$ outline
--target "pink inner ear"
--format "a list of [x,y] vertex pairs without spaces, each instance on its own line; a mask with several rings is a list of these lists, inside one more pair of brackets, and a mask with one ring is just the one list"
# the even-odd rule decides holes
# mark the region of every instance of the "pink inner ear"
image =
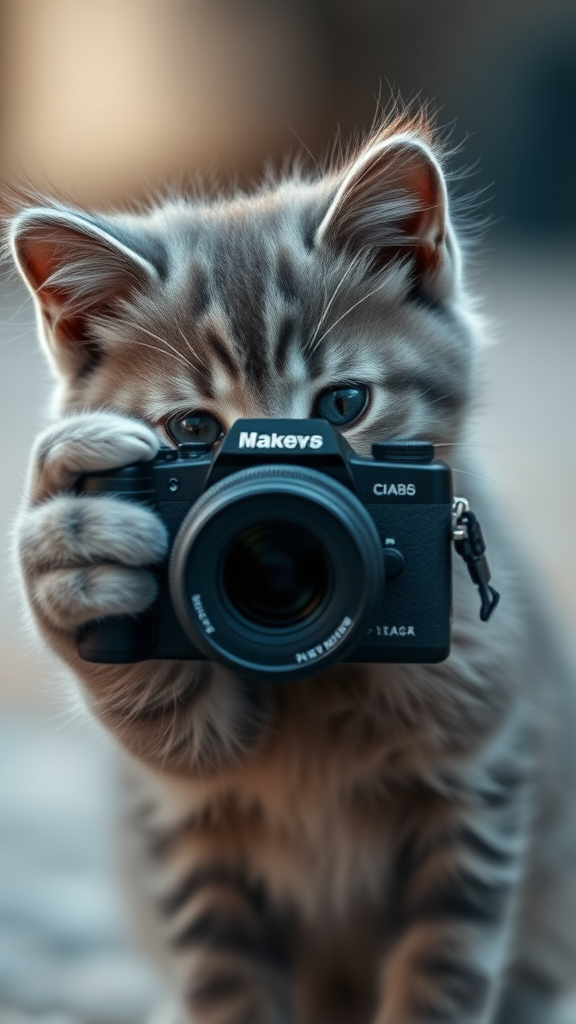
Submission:
[[70,301],[69,289],[48,283],[53,274],[57,272],[65,260],[70,260],[69,252],[78,246],[77,234],[58,225],[56,238],[53,230],[34,228],[26,235],[18,239],[16,244],[17,252],[21,267],[41,306],[44,318],[49,328],[57,331],[58,339],[62,343],[85,340],[85,329],[82,315],[72,313],[62,316],[62,312]]
[[405,186],[408,196],[414,196],[420,208],[407,218],[406,225],[406,234],[435,248],[443,243],[445,232],[445,205],[441,185],[434,167],[426,162],[416,161],[413,166],[408,165]]
[[54,244],[46,245],[42,239],[31,234],[29,237],[18,239],[17,250],[20,263],[30,284],[35,290],[39,289],[50,275],[54,253]]
[[[75,238],[73,232],[67,232],[60,228],[58,239],[32,231],[28,237],[18,240],[18,254],[22,267],[31,286],[35,291],[48,325],[52,328],[70,300],[70,295],[67,289],[49,281],[53,274],[57,272],[63,261],[63,250],[74,247]],[[75,316],[70,313],[60,325],[60,332],[64,335],[63,339],[76,337],[80,340],[83,332],[80,315]],[[66,235],[71,236],[68,241]]]
[[22,272],[37,299],[45,322],[55,343],[73,347],[76,342],[84,343],[89,336],[88,319],[97,311],[109,310],[111,302],[125,294],[153,270],[138,254],[133,253],[98,228],[90,224],[63,222],[49,211],[31,215],[15,228],[14,248]]
[[320,228],[319,236],[337,247],[344,246],[354,251],[363,249],[372,250],[377,267],[385,265],[393,259],[411,254],[419,274],[436,270],[442,257],[442,248],[446,232],[446,195],[441,171],[432,155],[424,145],[408,138],[381,143],[359,159],[349,172]]
[[30,287],[44,296],[49,295],[54,291],[59,292],[59,288],[53,289],[45,285],[53,275],[65,265],[72,263],[74,251],[79,252],[82,242],[77,231],[71,230],[59,224],[44,223],[40,222],[25,226],[26,230],[18,234],[15,239],[15,248],[21,269]]

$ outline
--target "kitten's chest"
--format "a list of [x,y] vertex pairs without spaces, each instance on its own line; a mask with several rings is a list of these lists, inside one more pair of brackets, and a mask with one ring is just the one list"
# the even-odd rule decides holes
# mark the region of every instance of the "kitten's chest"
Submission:
[[171,782],[160,779],[162,815],[174,823],[193,820],[196,824],[187,834],[187,856],[193,859],[223,860],[246,871],[254,880],[263,881],[275,903],[297,906],[300,914],[313,920],[327,911],[348,917],[351,909],[369,905],[384,909],[394,885],[399,837],[404,809],[403,800],[386,786],[378,772],[376,753],[365,749],[360,759],[342,737],[319,730],[315,738],[281,734],[247,764],[216,779]]
[[298,794],[278,788],[273,808],[266,801],[261,838],[250,848],[253,862],[278,900],[298,904],[303,913],[313,918],[329,909],[337,915],[347,916],[350,909],[367,904],[383,905],[395,881],[399,807],[383,793],[336,794],[328,782],[323,791],[320,787]]

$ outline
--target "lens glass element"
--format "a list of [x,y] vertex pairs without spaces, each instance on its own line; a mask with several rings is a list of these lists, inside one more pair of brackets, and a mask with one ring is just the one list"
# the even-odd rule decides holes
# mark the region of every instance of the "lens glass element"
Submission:
[[321,606],[328,590],[330,576],[326,557],[317,537],[299,524],[285,521],[268,521],[254,524],[243,530],[232,540],[224,556],[222,578],[225,594],[235,610],[248,620],[262,627],[287,628],[303,623]]

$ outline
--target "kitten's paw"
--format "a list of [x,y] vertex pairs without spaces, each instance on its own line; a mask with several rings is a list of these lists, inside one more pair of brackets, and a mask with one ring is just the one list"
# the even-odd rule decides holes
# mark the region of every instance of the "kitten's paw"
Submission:
[[97,412],[74,415],[60,421],[39,436],[33,449],[30,486],[30,500],[33,504],[57,492],[70,489],[81,474],[119,468],[132,463],[152,459],[158,451],[159,441],[151,428],[141,422],[112,413]]
[[99,565],[75,570],[65,569],[56,570],[43,574],[33,581],[29,591],[31,600],[41,611],[50,624],[61,630],[69,631],[97,618],[142,612],[153,602],[157,592],[157,587],[153,575],[145,570],[129,569],[118,566]]
[[144,566],[158,563],[166,554],[168,542],[167,531],[162,521],[149,509],[115,497],[59,495],[21,515],[17,530],[20,559],[24,569],[60,568],[77,567],[102,562],[120,563],[129,566]]
[[109,615],[138,613],[149,606],[155,598],[157,588],[153,575],[144,568],[159,562],[167,553],[168,539],[166,530],[160,519],[146,508],[115,498],[59,495],[28,511],[20,519],[17,530],[17,544],[20,564],[30,601],[50,624],[61,630],[72,630],[92,619]]

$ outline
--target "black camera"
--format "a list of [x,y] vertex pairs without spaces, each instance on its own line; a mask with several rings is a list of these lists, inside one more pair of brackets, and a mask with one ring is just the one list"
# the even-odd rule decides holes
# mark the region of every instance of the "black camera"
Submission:
[[245,676],[277,681],[310,675],[335,662],[439,662],[449,655],[451,610],[452,484],[450,467],[435,459],[433,445],[423,441],[394,441],[373,444],[373,458],[360,457],[326,420],[246,419],[236,421],[216,451],[195,443],[161,449],[155,460],[81,478],[77,491],[86,494],[110,494],[152,506],[164,522],[170,534],[170,555],[158,569],[159,597],[150,612],[138,617],[123,616],[91,622],[79,636],[79,653],[87,662],[126,663],[149,659],[211,659]]

